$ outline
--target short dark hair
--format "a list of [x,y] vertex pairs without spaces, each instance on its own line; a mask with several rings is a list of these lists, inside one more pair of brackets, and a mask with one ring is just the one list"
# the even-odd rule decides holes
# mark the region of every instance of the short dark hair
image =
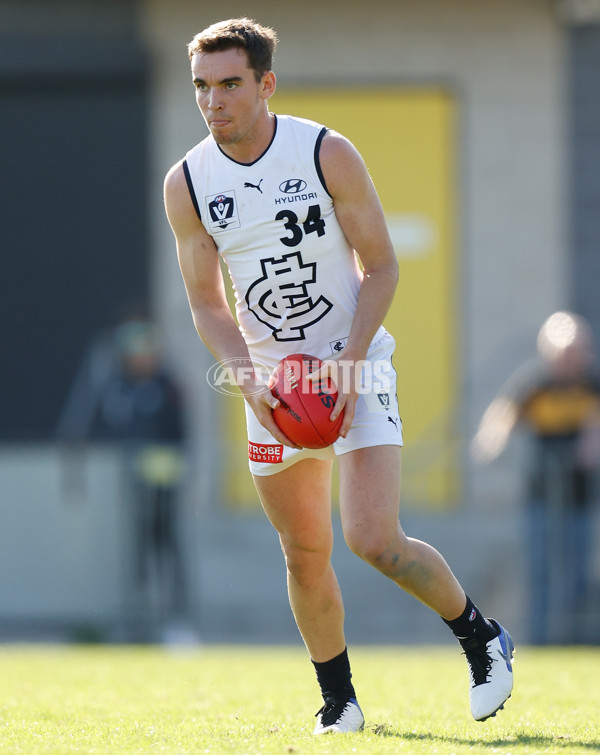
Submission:
[[213,24],[194,36],[188,47],[188,53],[190,60],[196,53],[209,53],[227,50],[233,48],[245,50],[250,68],[255,71],[256,78],[259,82],[263,74],[272,69],[272,59],[278,41],[276,33],[272,28],[263,26],[249,18],[239,18],[218,22]]

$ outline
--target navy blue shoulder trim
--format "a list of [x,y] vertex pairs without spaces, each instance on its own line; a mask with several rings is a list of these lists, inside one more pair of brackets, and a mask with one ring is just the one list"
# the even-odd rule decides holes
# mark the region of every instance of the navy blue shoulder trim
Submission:
[[184,159],[182,165],[186,181],[193,205],[200,221],[202,222],[202,219],[196,195],[193,185],[188,165],[186,160]]
[[318,136],[315,145],[314,153],[314,157],[315,167],[319,178],[321,182],[323,187],[329,196],[331,195],[327,187],[325,179],[322,170],[320,162],[320,149],[322,141],[324,137],[328,130],[328,127],[323,127]]

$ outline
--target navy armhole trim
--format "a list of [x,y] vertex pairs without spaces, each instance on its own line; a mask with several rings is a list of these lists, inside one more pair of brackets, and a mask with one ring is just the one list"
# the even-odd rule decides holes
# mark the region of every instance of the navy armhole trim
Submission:
[[188,165],[185,159],[182,164],[183,169],[186,181],[193,205],[200,221],[202,222],[202,219],[195,191],[193,185]]
[[321,168],[320,159],[320,149],[322,141],[324,137],[328,130],[328,127],[323,127],[318,136],[315,145],[314,153],[314,157],[315,167],[319,178],[323,187],[328,195],[331,196],[329,191]]

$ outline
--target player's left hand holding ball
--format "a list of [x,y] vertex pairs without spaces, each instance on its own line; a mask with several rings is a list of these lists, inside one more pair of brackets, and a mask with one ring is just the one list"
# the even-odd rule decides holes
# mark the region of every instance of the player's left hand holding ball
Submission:
[[319,381],[331,378],[337,388],[337,399],[330,417],[333,423],[343,412],[343,419],[339,431],[339,435],[345,438],[353,422],[356,401],[358,397],[356,389],[354,361],[337,357],[322,362],[319,368],[308,376],[306,380]]

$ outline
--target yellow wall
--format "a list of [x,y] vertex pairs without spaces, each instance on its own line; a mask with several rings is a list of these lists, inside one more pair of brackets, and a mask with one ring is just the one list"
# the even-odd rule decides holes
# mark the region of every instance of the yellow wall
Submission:
[[[455,167],[456,133],[454,100],[447,92],[435,88],[335,89],[289,89],[272,97],[270,110],[314,119],[346,135],[357,147],[365,159],[381,199],[400,264],[400,279],[397,294],[385,323],[397,342],[394,362],[398,375],[398,395],[404,430],[403,493],[406,503],[439,507],[455,502],[459,491],[459,460],[453,429],[457,398],[457,326],[456,184]],[[224,405],[227,415],[227,442],[236,445],[235,458],[242,445],[241,462],[234,471],[229,467],[225,483],[225,497],[235,506],[256,505],[256,497],[245,459],[245,428],[241,401],[229,399]]]

